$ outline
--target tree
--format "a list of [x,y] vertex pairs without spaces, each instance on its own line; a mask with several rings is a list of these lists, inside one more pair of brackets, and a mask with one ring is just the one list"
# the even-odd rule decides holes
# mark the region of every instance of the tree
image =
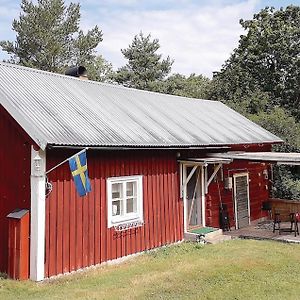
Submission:
[[141,31],[139,34],[135,36],[131,45],[126,49],[122,49],[121,52],[128,61],[126,65],[118,69],[112,78],[116,82],[125,86],[148,90],[153,90],[156,83],[162,80],[170,73],[173,62],[168,55],[167,59],[162,59],[162,55],[156,53],[160,47],[159,40],[155,39],[151,40],[151,36],[150,34],[145,37]]
[[300,7],[296,6],[289,6],[285,9],[276,10],[268,7],[255,14],[252,20],[241,20],[240,23],[247,33],[241,36],[238,47],[234,51],[230,58],[224,63],[222,70],[214,75],[214,88],[211,96],[215,99],[223,99],[227,101],[235,96],[236,91],[246,96],[253,90],[259,90],[268,94],[270,98],[272,106],[279,105],[287,109],[295,116],[297,120],[300,120],[300,105],[299,107],[300,96]]
[[2,49],[11,55],[10,62],[44,70],[55,72],[63,71],[67,65],[82,64],[87,64],[92,62],[95,57],[95,49],[102,40],[102,31],[96,26],[90,30],[85,34],[79,29],[80,13],[80,5],[71,3],[66,7],[63,0],[38,0],[36,4],[28,0],[21,0],[21,6],[22,12],[18,20],[15,19],[12,24],[12,28],[17,34],[15,42],[9,41],[1,41],[0,45]]
[[[277,10],[267,7],[254,16],[252,20],[240,21],[241,26],[246,30],[246,34],[241,36],[238,46],[223,66],[220,72],[215,73],[212,82],[210,93],[211,98],[221,100],[273,133],[285,140],[285,145],[273,147],[275,151],[291,152],[300,150],[300,127],[299,123],[300,117],[300,109],[299,104],[300,96],[300,89],[299,85],[300,79],[300,7],[289,6],[285,9]],[[295,167],[284,166],[274,167],[275,178],[276,196],[294,199],[300,199],[300,184],[298,172]]]
[[112,64],[108,62],[100,55],[98,55],[92,60],[90,60],[87,64],[81,63],[84,64],[87,70],[88,76],[89,79],[92,80],[102,82],[111,82],[111,78],[113,71]]
[[[285,142],[285,144],[273,146],[275,151],[284,152],[300,152],[300,124],[295,120],[296,119],[283,109],[277,107],[270,111],[266,112],[261,112],[258,114],[249,116],[252,120],[266,129],[278,136],[282,138]],[[274,165],[274,179],[273,186],[275,189],[274,197],[283,198],[296,200],[300,200],[300,180],[298,167],[281,165],[280,166]]]
[[159,82],[153,89],[158,92],[170,94],[187,97],[202,99],[207,99],[210,84],[210,80],[202,75],[191,74],[187,77],[183,75],[177,73],[170,76],[164,80]]

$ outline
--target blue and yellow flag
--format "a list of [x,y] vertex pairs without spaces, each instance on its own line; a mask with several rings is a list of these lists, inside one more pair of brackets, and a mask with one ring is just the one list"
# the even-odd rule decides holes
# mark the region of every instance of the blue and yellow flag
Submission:
[[73,176],[74,181],[77,191],[78,192],[80,196],[84,196],[89,192],[91,191],[91,186],[90,181],[88,177],[87,161],[86,156],[86,151],[84,151],[70,158],[69,161],[70,169]]

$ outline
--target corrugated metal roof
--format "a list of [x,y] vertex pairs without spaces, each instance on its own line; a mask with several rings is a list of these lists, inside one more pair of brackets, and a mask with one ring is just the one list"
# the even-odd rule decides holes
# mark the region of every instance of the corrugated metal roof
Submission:
[[215,153],[208,155],[211,157],[221,159],[227,159],[248,160],[266,162],[273,162],[278,164],[299,165],[300,163],[300,153],[294,153],[272,152],[227,152],[225,153]]
[[144,91],[90,81],[86,81],[75,78],[4,63],[0,63],[0,101],[4,107],[40,146],[44,148],[49,145],[106,146],[155,147],[180,147],[272,142],[281,142],[282,140],[221,103],[216,101],[202,100],[181,97]]

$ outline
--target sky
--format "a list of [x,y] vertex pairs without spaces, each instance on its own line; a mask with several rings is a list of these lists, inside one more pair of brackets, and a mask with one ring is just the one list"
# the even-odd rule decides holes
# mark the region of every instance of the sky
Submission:
[[[146,35],[150,33],[153,38],[158,38],[161,46],[158,51],[163,57],[170,56],[174,61],[172,68],[172,73],[180,73],[186,75],[193,73],[204,75],[211,78],[214,71],[218,71],[232,52],[238,45],[240,35],[245,33],[239,23],[239,19],[252,19],[253,15],[266,6],[272,6],[276,8],[285,7],[291,4],[300,6],[300,0],[279,1],[253,0],[150,0],[72,0],[81,3],[81,28],[85,31],[98,24],[103,33],[103,40],[97,48],[97,53],[113,64],[114,70],[126,64],[125,60],[120,50],[126,48],[131,44],[133,37],[141,31]],[[11,25],[14,18],[18,18],[21,12],[20,5],[21,0],[0,0],[0,40],[15,40],[15,33],[11,30]],[[8,58],[6,53],[0,50],[0,60]],[[70,0],[64,1],[69,4]]]

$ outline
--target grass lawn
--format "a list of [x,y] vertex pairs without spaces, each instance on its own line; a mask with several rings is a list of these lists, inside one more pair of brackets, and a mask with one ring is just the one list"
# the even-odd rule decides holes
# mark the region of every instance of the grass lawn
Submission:
[[137,299],[300,299],[300,245],[262,241],[240,240],[234,240],[216,245],[199,245],[191,243],[186,243],[161,249],[157,251],[142,255],[134,259],[118,265],[101,267],[72,275],[62,277],[58,279],[40,283],[26,282],[19,282],[0,278],[0,299]]

